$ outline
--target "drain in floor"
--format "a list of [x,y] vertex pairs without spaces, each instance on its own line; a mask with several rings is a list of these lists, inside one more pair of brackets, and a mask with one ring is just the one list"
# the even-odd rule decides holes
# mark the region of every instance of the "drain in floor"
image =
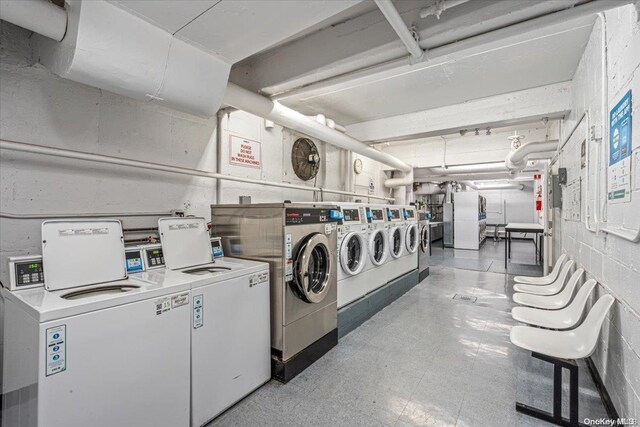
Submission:
[[455,294],[453,298],[455,300],[459,300],[474,303],[477,301],[477,297],[472,296],[468,295],[460,294]]

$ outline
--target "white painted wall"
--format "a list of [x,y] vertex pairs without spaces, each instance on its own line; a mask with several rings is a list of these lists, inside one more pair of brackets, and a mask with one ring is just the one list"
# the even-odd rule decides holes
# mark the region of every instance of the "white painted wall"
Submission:
[[[602,284],[597,289],[597,296],[609,293],[615,296],[617,300],[605,323],[597,350],[593,358],[621,417],[636,417],[640,416],[640,244],[632,243],[605,233],[592,233],[582,222],[562,220],[560,209],[554,211],[554,233],[557,245],[553,248],[564,251]],[[633,5],[606,12],[606,45],[608,53],[608,101],[606,114],[630,88],[633,94],[633,149],[636,153],[640,147],[640,26],[637,9]],[[572,110],[563,127],[563,140],[585,110],[589,112],[590,125],[608,126],[608,118],[602,114],[602,102],[604,95],[601,89],[602,24],[597,21],[572,83]],[[589,142],[590,164],[583,170],[580,166],[580,144],[586,138],[588,127],[586,121],[577,130],[562,152],[553,169],[555,174],[558,167],[567,167],[569,182],[582,177],[583,185],[588,173],[591,180],[588,198],[585,184],[582,193],[583,221],[587,202],[593,212],[596,185],[600,185],[604,195],[600,202],[606,203],[605,181],[595,182],[595,158],[599,144]],[[640,187],[633,188],[631,203],[608,206],[607,224],[637,229],[640,225]],[[637,167],[631,171],[637,177],[640,172]]]
[[[511,143],[508,137],[513,135],[514,131],[509,128],[506,130],[492,130],[490,135],[486,135],[486,129],[480,129],[478,136],[473,129],[469,129],[465,135],[456,134],[405,141],[376,144],[376,147],[409,163],[415,167],[438,167],[444,164],[448,166],[457,165],[504,161],[506,156],[511,150]],[[544,141],[547,134],[546,126],[541,121],[534,124],[524,125],[518,129],[518,134],[525,136],[522,143]],[[549,139],[558,139],[558,126],[556,121],[550,121],[548,131]]]
[[524,187],[523,190],[512,189],[498,190],[483,190],[479,191],[480,195],[486,197],[487,207],[487,223],[492,224],[496,224],[512,222],[530,223],[536,221],[535,207],[532,182],[523,182]]
[[[216,169],[216,119],[207,120],[123,97],[59,78],[40,65],[34,57],[29,32],[2,21],[0,29],[0,138],[41,145],[64,148],[212,171]],[[0,212],[23,214],[130,212],[168,212],[172,209],[185,209],[188,214],[210,217],[210,205],[215,202],[215,180],[177,175],[3,151],[0,156]],[[223,121],[222,173],[269,180],[300,183],[290,169],[290,147],[295,137],[280,126],[265,130],[262,119],[242,112],[235,112]],[[41,253],[40,232],[41,220],[19,220],[0,218],[0,280],[8,281],[7,256]],[[251,195],[254,202],[312,201],[314,193],[235,183],[223,182],[222,203],[237,203],[239,195]],[[323,161],[317,185],[344,190],[348,181],[346,155],[345,151],[320,143]],[[262,142],[262,168],[258,170],[227,164],[229,132]],[[355,179],[356,190],[363,190],[360,184],[368,185],[368,176],[374,177],[377,195],[382,194],[384,174],[381,163],[366,160],[364,164],[365,172]],[[124,227],[154,226],[158,216],[123,218]],[[340,196],[331,195],[325,200],[340,200]]]

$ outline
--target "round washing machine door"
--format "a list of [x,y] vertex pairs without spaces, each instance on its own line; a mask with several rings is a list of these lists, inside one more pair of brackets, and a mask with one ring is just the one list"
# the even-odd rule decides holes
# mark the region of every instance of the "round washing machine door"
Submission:
[[326,236],[320,233],[316,233],[306,237],[299,245],[294,261],[294,282],[298,295],[307,302],[312,303],[319,303],[323,301],[329,290],[329,281],[331,276],[332,264],[331,253],[329,250],[329,242]]
[[430,226],[426,225],[421,228],[420,233],[420,248],[421,252],[425,253],[428,251],[429,245],[429,227]]
[[389,243],[391,256],[395,258],[398,258],[403,255],[405,243],[405,235],[404,230],[400,227],[393,227],[389,232]]
[[366,247],[364,239],[360,233],[350,232],[343,239],[339,251],[339,257],[341,266],[344,272],[349,275],[355,275],[360,273],[363,269],[365,265],[366,255]]
[[376,266],[382,265],[386,260],[388,251],[387,250],[388,242],[386,233],[382,230],[374,230],[371,234],[369,240],[369,253],[371,262]]
[[406,248],[409,253],[416,253],[420,241],[417,224],[410,224],[406,230],[405,239]]

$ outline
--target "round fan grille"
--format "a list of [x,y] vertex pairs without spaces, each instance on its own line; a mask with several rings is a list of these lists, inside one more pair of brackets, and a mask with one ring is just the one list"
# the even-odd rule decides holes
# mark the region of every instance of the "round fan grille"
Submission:
[[314,178],[318,173],[320,165],[320,156],[317,148],[313,141],[307,138],[298,138],[293,145],[291,155],[292,166],[297,177],[303,181],[307,181]]

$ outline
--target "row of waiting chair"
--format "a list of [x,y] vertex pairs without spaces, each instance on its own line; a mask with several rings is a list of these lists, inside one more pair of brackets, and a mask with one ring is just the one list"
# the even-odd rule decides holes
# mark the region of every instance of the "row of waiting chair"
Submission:
[[[543,277],[515,276],[513,301],[521,306],[512,308],[512,318],[528,326],[514,326],[510,333],[511,342],[517,346],[532,352],[533,357],[552,363],[554,367],[553,409],[552,413],[520,403],[515,403],[517,411],[554,424],[564,426],[576,426],[581,425],[578,420],[578,367],[575,360],[589,357],[595,350],[602,325],[614,301],[612,295],[604,295],[596,302],[584,317],[584,312],[590,295],[597,284],[594,279],[587,280],[575,294],[575,290],[585,272],[583,268],[578,269],[566,280],[575,265],[564,253],[559,258],[550,274]],[[568,369],[570,374],[569,419],[562,417],[562,368]]]

